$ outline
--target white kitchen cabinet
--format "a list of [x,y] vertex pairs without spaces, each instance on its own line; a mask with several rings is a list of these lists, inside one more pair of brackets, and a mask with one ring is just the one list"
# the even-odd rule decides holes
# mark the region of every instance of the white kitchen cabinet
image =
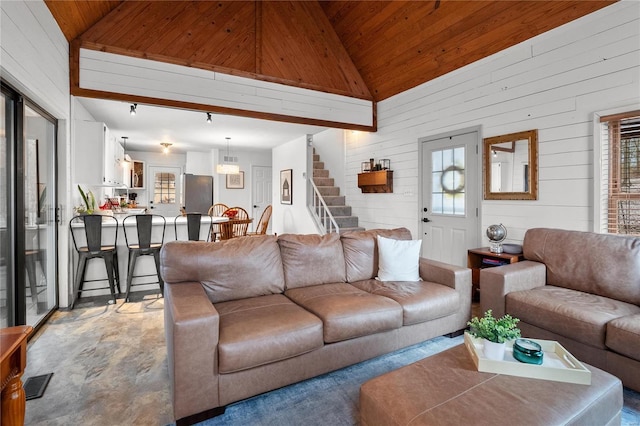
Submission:
[[108,127],[103,123],[90,121],[76,120],[74,124],[75,128],[75,139],[73,144],[75,180],[78,184],[105,186],[122,186],[128,182],[125,178],[124,165],[124,149],[110,134]]

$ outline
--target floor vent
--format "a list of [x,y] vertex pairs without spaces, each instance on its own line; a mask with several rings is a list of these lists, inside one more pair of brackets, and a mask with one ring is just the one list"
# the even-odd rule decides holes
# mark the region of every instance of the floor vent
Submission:
[[52,372],[47,374],[41,375],[28,378],[24,383],[23,387],[24,387],[26,398],[26,400],[36,399],[42,397],[49,382],[53,374]]

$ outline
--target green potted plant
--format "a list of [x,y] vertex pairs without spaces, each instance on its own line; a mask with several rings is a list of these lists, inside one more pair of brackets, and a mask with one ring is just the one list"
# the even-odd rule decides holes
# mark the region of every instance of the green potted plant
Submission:
[[86,194],[78,184],[78,189],[84,204],[75,208],[76,212],[79,214],[93,214],[96,209],[96,203],[94,195],[90,189]]
[[506,341],[519,338],[521,334],[520,330],[517,326],[519,319],[511,316],[507,314],[498,319],[494,317],[491,310],[487,310],[482,318],[474,317],[466,324],[470,326],[469,334],[477,338],[483,339],[483,352],[487,358],[502,360],[504,356],[505,346]]

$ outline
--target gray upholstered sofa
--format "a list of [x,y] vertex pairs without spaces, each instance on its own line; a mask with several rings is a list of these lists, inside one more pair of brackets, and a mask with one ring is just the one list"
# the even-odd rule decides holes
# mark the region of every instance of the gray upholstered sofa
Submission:
[[523,246],[524,261],[504,266],[482,270],[480,275],[481,305],[482,310],[492,309],[495,315],[508,313],[519,318],[522,332],[524,336],[558,341],[580,360],[605,370],[619,377],[625,386],[640,391],[640,238],[555,229],[537,228],[526,231]]
[[342,234],[262,236],[238,238],[216,243],[192,242],[170,242],[164,246],[161,255],[161,269],[165,284],[165,329],[174,416],[181,423],[189,423],[220,413],[227,404],[393,351],[435,337],[464,329],[470,316],[471,292],[471,270],[420,258],[419,263],[420,282],[382,282],[374,279],[378,270],[376,234],[402,241],[412,239],[409,230],[402,228],[393,230],[372,230]]

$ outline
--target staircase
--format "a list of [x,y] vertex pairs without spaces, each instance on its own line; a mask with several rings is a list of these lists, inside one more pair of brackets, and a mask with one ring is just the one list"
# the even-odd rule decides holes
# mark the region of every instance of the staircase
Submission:
[[340,195],[340,188],[334,185],[334,179],[329,177],[329,170],[324,169],[324,163],[320,161],[320,157],[314,150],[313,159],[313,181],[318,188],[326,204],[337,224],[341,233],[344,232],[358,230],[364,230],[364,228],[358,226],[358,217],[352,215],[351,208],[345,204],[345,196]]

